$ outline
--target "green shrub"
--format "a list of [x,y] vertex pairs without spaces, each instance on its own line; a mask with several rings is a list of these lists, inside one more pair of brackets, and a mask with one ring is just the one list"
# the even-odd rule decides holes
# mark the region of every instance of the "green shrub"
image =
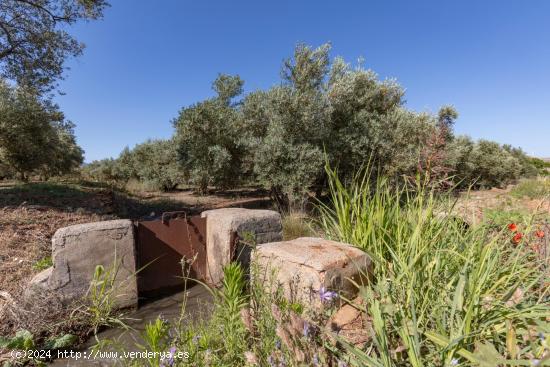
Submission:
[[175,189],[177,185],[183,182],[184,178],[180,167],[177,162],[177,148],[175,144],[172,140],[151,140],[135,146],[131,151],[122,153],[118,160],[120,168],[126,172],[129,177],[136,177],[148,187],[154,190],[160,190],[165,191]]
[[530,160],[531,164],[538,170],[538,174],[542,176],[546,176],[550,175],[550,161],[532,157]]
[[448,152],[447,163],[452,170],[451,173],[454,177],[454,181],[459,187],[466,188],[472,186],[476,188],[480,188],[502,187],[515,182],[522,177],[531,177],[536,176],[537,170],[528,157],[521,149],[515,148],[505,145],[501,145],[495,142],[484,140],[480,140],[475,142],[470,138],[466,136],[460,136],[451,141],[448,148]]
[[86,180],[97,182],[102,182],[110,184],[121,184],[125,183],[128,179],[127,175],[120,172],[116,159],[108,158],[108,159],[98,160],[92,162],[88,164],[83,165],[80,170],[82,177]]

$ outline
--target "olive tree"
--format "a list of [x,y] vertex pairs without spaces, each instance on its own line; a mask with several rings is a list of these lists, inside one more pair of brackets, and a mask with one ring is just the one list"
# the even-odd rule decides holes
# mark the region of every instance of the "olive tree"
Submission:
[[124,183],[129,179],[121,175],[118,168],[118,164],[117,160],[110,158],[99,160],[95,160],[90,163],[86,164],[82,166],[80,171],[83,178],[90,181],[107,183],[113,185]]
[[260,131],[264,131],[264,137],[257,140],[257,147],[252,150],[254,157],[254,171],[260,183],[270,190],[279,203],[285,205],[292,201],[302,201],[311,192],[321,193],[326,186],[324,167],[325,161],[338,168],[341,177],[349,178],[370,163],[386,174],[397,176],[407,174],[413,174],[418,166],[422,147],[436,127],[437,117],[426,114],[420,114],[406,110],[403,106],[403,89],[393,80],[380,81],[374,72],[359,67],[352,67],[340,58],[331,63],[329,55],[330,45],[324,45],[315,49],[300,44],[295,51],[292,59],[285,61],[282,72],[282,85],[271,88],[268,92],[253,93],[254,98],[245,98],[242,110],[245,120],[259,119],[262,123]]
[[177,159],[177,147],[172,139],[166,140],[158,139],[156,140],[149,140],[143,143],[137,145],[132,149],[125,147],[116,160],[111,158],[95,161],[82,167],[81,172],[84,178],[99,182],[104,182],[121,187],[125,186],[129,180],[134,179],[140,181],[147,189],[166,191],[175,189],[179,183],[184,182],[185,178]]
[[54,176],[60,176],[72,172],[82,164],[84,151],[77,143],[74,131],[75,124],[70,121],[63,120],[52,122],[54,133],[44,152],[48,155],[46,162],[38,169],[38,173],[45,179]]
[[522,177],[532,176],[537,174],[537,168],[533,165],[532,161],[521,149],[512,147],[507,145],[501,145],[495,142],[482,139],[476,142],[466,136],[459,136],[453,140],[449,146],[449,164],[453,169],[453,175],[457,184],[461,187],[502,187],[513,182]]
[[[164,191],[172,190],[176,188],[178,184],[182,183],[184,180],[183,174],[178,164],[177,157],[177,148],[175,144],[172,140],[150,140],[136,146],[129,152],[123,152],[117,161],[120,172],[125,172],[129,177],[134,176],[151,188]],[[125,161],[130,161],[130,168]]]
[[244,181],[247,173],[243,169],[243,158],[245,154],[247,145],[245,140],[246,128],[241,118],[234,99],[242,93],[243,81],[237,76],[220,75],[212,84],[217,96],[183,109],[173,123],[176,130],[175,140],[177,145],[178,157],[183,171],[188,175],[190,182],[198,186],[201,191],[205,192],[209,185],[221,187],[230,187]]
[[65,120],[63,113],[59,111],[58,107],[49,101],[40,99],[34,91],[23,88],[13,88],[0,81],[0,156],[3,163],[18,173],[21,180],[27,180],[30,174],[40,173],[46,176],[57,175],[68,173],[80,165],[83,160],[83,151],[76,143],[72,123]]
[[[255,96],[264,98],[261,103],[249,98],[245,100],[243,111],[246,120],[252,120],[256,114],[262,117],[261,129],[265,132],[263,137],[255,141],[256,145],[252,150],[254,158],[254,172],[260,184],[269,189],[273,197],[280,206],[287,206],[290,201],[301,201],[322,174],[323,166],[323,143],[328,137],[330,119],[328,99],[325,92],[325,80],[330,66],[329,45],[324,45],[316,49],[303,45],[297,45],[293,58],[286,60],[281,71],[282,83],[266,92]],[[252,102],[256,104],[252,107],[247,105]]]

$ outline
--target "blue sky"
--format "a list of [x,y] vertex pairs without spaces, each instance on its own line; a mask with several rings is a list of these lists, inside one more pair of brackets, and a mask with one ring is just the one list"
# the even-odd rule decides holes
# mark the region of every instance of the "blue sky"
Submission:
[[453,104],[460,114],[456,127],[457,132],[520,146],[528,153],[550,158],[550,0],[513,1],[436,0],[336,1],[269,1],[113,0],[102,21],[75,25],[70,31],[87,46],[83,56],[68,63],[70,69],[60,87],[67,94],[55,98],[68,117],[76,123],[78,142],[86,150],[86,161],[115,156],[126,146],[132,146],[149,138],[166,138],[173,134],[171,122],[181,108],[213,95],[210,82],[221,72],[240,75],[246,81],[245,90],[267,88],[279,82],[279,71],[283,59],[290,56],[296,43],[303,42],[316,46],[328,41],[333,45],[332,54],[343,56],[348,62],[364,57],[366,66],[376,71],[383,78],[396,78],[406,89],[407,106],[418,111],[437,111],[442,104]]

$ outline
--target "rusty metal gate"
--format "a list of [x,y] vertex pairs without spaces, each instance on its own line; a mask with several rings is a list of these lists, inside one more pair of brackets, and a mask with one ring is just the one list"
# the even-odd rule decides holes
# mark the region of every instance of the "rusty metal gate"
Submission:
[[183,275],[188,274],[189,278],[203,280],[206,270],[206,219],[199,216],[188,216],[183,212],[165,212],[159,220],[137,221],[137,237],[136,252],[138,273],[137,277],[138,291],[141,299],[154,298],[183,290],[184,286]]

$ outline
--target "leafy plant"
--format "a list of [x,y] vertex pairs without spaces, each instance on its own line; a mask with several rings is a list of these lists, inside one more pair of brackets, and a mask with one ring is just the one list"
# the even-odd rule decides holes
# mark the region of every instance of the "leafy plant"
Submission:
[[217,322],[220,327],[221,336],[226,349],[224,354],[221,360],[233,363],[244,362],[243,358],[246,348],[246,344],[242,342],[246,339],[246,330],[241,319],[241,310],[247,305],[247,297],[245,293],[246,284],[244,271],[238,263],[232,262],[224,268],[224,277],[221,290],[215,293],[217,298],[216,305],[216,312],[215,316],[218,320]]
[[47,341],[44,346],[45,349],[60,349],[67,348],[73,346],[78,342],[78,338],[76,335],[70,334],[65,334],[59,337],[53,338]]
[[123,322],[124,317],[122,313],[116,313],[115,300],[116,294],[115,281],[118,270],[118,264],[115,256],[113,265],[106,269],[101,265],[96,266],[86,299],[86,304],[82,307],[78,308],[73,312],[82,312],[86,317],[96,339],[98,331],[101,327],[110,326],[114,326],[124,328],[128,326]]
[[17,349],[24,350],[28,350],[32,349],[35,345],[34,340],[34,336],[27,330],[18,330],[13,338],[0,338],[0,348]]
[[169,334],[170,324],[159,316],[154,322],[150,322],[145,327],[145,331],[141,334],[145,345],[140,345],[141,349],[147,352],[154,352],[153,357],[147,358],[149,366],[154,367],[159,367],[161,362],[159,356],[166,351],[169,340],[168,338]]
[[38,270],[38,271],[46,269],[52,266],[53,266],[53,264],[51,256],[47,256],[39,260],[33,264],[33,269]]

